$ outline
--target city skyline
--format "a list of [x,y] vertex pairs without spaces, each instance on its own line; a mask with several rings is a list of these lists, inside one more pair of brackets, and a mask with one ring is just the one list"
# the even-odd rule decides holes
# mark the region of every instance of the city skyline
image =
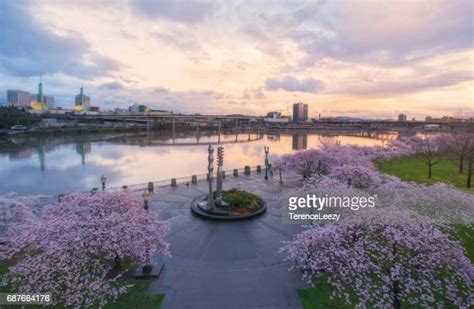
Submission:
[[104,2],[84,1],[59,2],[9,1],[0,0],[0,103],[6,103],[6,89],[17,89],[34,93],[39,75],[43,75],[46,93],[54,96],[56,105],[72,109],[77,90],[82,83],[95,104],[105,109],[126,108],[134,103],[144,104],[153,108],[185,113],[234,114],[261,115],[273,110],[280,110],[289,115],[294,101],[309,104],[309,117],[336,116],[396,117],[401,113],[414,117],[453,115],[458,109],[473,109],[472,15],[474,6],[468,1],[448,2],[393,2],[383,7],[372,1],[354,2],[271,2],[189,2],[179,1],[163,4],[147,1]]

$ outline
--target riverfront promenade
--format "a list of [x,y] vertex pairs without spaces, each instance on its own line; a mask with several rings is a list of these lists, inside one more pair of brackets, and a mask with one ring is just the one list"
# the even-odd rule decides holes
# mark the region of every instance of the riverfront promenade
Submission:
[[[291,263],[283,261],[283,256],[277,252],[281,245],[281,241],[288,240],[302,228],[298,225],[283,224],[280,212],[269,205],[266,213],[256,218],[242,221],[226,222],[207,221],[192,214],[190,208],[191,201],[195,198],[207,193],[208,181],[202,180],[195,184],[158,188],[150,204],[150,211],[158,211],[163,219],[170,219],[172,226],[167,239],[171,245],[172,258],[164,258],[165,267],[161,276],[153,281],[149,293],[165,293],[163,308],[301,308],[296,289],[306,286],[298,270],[288,271]],[[283,174],[284,184],[280,184],[277,173],[268,180],[264,180],[264,173],[255,173],[253,170],[251,175],[229,176],[224,180],[224,190],[235,187],[247,190],[261,196],[268,204],[283,189],[300,186],[302,176]],[[156,257],[156,262],[164,260],[160,257]]]

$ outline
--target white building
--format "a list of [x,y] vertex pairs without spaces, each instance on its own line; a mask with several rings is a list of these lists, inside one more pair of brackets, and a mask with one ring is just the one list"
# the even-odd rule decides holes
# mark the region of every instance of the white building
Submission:
[[7,90],[7,105],[17,107],[26,107],[30,106],[31,102],[31,95],[29,92],[18,90]]
[[291,120],[290,119],[289,117],[281,116],[281,113],[279,112],[269,112],[264,119],[264,122],[277,123],[287,123]]

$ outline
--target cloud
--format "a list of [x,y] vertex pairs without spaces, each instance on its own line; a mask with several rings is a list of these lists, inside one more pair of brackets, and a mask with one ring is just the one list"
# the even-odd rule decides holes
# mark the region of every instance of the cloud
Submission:
[[61,36],[46,29],[26,8],[26,1],[2,1],[0,13],[0,37],[1,41],[0,56],[0,69],[10,75],[22,77],[37,76],[41,74],[50,74],[61,73],[82,78],[91,78],[106,75],[118,69],[118,64],[113,60],[94,52],[90,46],[79,33],[71,32]]
[[415,62],[437,54],[452,51],[464,50],[472,47],[473,28],[472,23],[473,2],[468,0],[434,2],[429,1],[411,2],[392,2],[388,5],[382,5],[377,1],[357,1],[349,2],[325,1],[299,9],[294,15],[292,31],[287,35],[307,54],[301,65],[307,66],[324,57],[375,65],[391,66]]
[[310,78],[299,80],[292,76],[288,75],[279,78],[270,78],[266,80],[265,85],[265,90],[278,90],[282,89],[291,92],[304,92],[315,93],[323,89],[324,89],[324,83],[321,81],[316,79]]
[[156,0],[155,1],[145,0],[132,0],[130,3],[131,7],[137,12],[143,16],[153,19],[160,18],[183,23],[194,23],[199,22],[211,14],[213,10],[213,6],[210,2],[191,0],[160,1]]
[[262,88],[246,88],[243,93],[242,95],[242,99],[244,100],[259,99],[265,98],[265,94]]
[[169,92],[166,88],[158,87],[157,87],[151,92],[158,94],[165,94]]
[[382,97],[401,94],[422,92],[427,90],[434,89],[438,90],[441,88],[456,85],[460,83],[473,80],[472,72],[467,71],[459,71],[424,77],[413,76],[404,79],[383,81],[378,82],[376,81],[370,82],[369,84],[365,83],[359,86],[352,87],[346,86],[341,92],[353,95],[372,96],[382,96]]
[[112,90],[116,90],[123,89],[124,87],[121,83],[117,82],[107,82],[109,83],[104,83],[98,87],[100,88],[98,89]]

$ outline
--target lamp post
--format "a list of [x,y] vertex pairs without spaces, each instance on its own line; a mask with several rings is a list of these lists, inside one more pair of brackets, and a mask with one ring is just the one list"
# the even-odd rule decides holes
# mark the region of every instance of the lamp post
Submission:
[[151,196],[151,195],[147,189],[145,189],[142,195],[144,203],[144,208],[147,212],[149,208],[148,204]]
[[[149,201],[151,197],[151,195],[147,189],[145,189],[142,195],[144,203],[144,208],[147,213],[148,213],[149,205]],[[149,255],[149,253],[148,250],[146,254],[148,262],[142,267],[142,270],[143,274],[150,274],[153,268],[153,266],[150,262]]]
[[102,191],[106,190],[105,189],[107,178],[104,174],[103,174],[101,178],[100,178],[102,185]]
[[268,180],[268,160],[269,146],[264,146],[265,158],[265,180]]

